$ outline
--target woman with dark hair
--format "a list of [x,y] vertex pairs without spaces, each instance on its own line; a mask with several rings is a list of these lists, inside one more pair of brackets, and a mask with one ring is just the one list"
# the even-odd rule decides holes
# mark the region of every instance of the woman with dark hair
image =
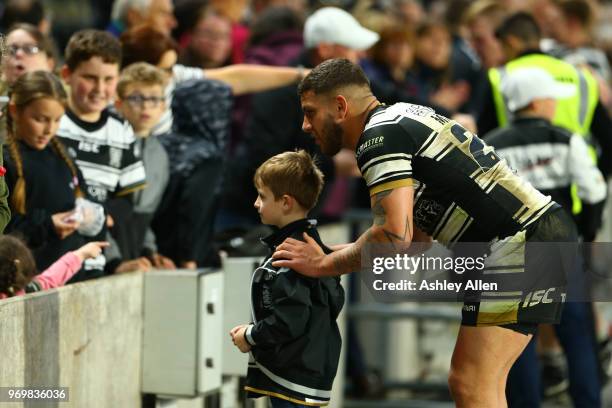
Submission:
[[203,68],[215,68],[227,65],[231,63],[232,46],[232,22],[225,16],[216,11],[213,7],[205,5],[196,10],[196,19],[192,26],[184,35],[185,42],[181,44],[182,48],[179,59],[179,63],[189,66]]

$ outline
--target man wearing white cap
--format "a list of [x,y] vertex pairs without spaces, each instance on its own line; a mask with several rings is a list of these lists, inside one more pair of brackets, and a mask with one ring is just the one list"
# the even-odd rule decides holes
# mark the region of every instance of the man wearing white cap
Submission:
[[345,58],[357,63],[360,52],[365,51],[376,43],[379,38],[378,34],[361,26],[353,16],[340,8],[332,7],[325,7],[316,11],[306,20],[304,28],[304,40],[305,48],[311,52],[311,62],[313,67],[330,58]]
[[[585,141],[581,136],[551,124],[558,100],[570,97],[575,93],[575,85],[558,82],[547,72],[539,68],[521,68],[510,73],[501,84],[501,91],[514,118],[508,126],[493,131],[484,136],[484,140],[524,178],[544,194],[548,195],[565,209],[568,215],[572,216],[571,184],[575,184],[583,205],[582,212],[574,219],[585,242],[592,241],[601,223],[601,217],[606,194],[606,186],[603,176],[590,156]],[[568,363],[569,391],[575,407],[601,407],[600,385],[590,302],[578,302],[571,296],[563,311],[560,324],[555,326],[557,336],[563,347]],[[541,389],[535,344],[532,340],[514,365],[508,379],[508,403],[513,406],[539,407]],[[585,274],[580,268],[572,279],[571,273],[569,281],[580,287]]]

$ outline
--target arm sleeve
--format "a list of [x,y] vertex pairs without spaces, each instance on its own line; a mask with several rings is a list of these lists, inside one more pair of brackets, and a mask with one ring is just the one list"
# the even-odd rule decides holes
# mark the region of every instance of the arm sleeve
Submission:
[[9,222],[11,218],[11,214],[10,209],[8,203],[8,189],[4,175],[6,170],[3,166],[3,162],[2,145],[0,145],[0,234],[2,234],[5,228]]
[[250,344],[260,347],[267,347],[288,342],[303,334],[311,312],[310,287],[305,279],[300,277],[292,271],[288,271],[278,276],[272,288],[273,308],[270,315],[266,318],[258,322],[247,331],[246,338]]
[[416,145],[407,132],[404,132],[401,126],[397,124],[384,125],[375,123],[369,125],[359,142],[357,149],[357,163],[372,196],[373,195],[385,190],[412,185],[412,155],[416,150]]
[[72,252],[68,252],[43,272],[34,278],[37,282],[41,290],[43,290],[63,286],[75,273],[79,271],[82,265],[82,262],[79,257]]
[[190,80],[195,79],[200,79],[204,78],[204,71],[200,68],[194,67],[190,67],[183,65],[179,64],[175,64],[172,70],[173,75],[173,79],[176,84]]

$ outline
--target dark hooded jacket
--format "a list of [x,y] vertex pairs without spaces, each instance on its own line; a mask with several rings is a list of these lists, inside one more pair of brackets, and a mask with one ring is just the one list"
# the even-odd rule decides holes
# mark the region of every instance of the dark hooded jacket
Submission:
[[344,304],[344,291],[338,277],[320,278],[309,278],[290,269],[273,267],[271,255],[277,246],[290,236],[301,241],[303,232],[307,233],[328,253],[332,251],[321,242],[314,220],[301,219],[290,224],[262,240],[270,249],[270,255],[253,274],[251,288],[253,323],[247,330],[245,337],[252,346],[246,385],[249,397],[273,396],[298,403],[312,405],[327,405],[338,364],[341,347],[341,338],[336,320]]

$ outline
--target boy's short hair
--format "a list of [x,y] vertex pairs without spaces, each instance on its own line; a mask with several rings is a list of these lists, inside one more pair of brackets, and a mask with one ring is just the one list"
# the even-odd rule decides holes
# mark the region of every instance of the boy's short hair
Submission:
[[264,186],[270,189],[274,195],[275,199],[279,199],[285,194],[292,196],[305,210],[311,210],[316,204],[324,183],[324,178],[323,174],[316,164],[314,159],[304,150],[298,150],[278,154],[265,161],[256,171],[254,177],[254,183],[256,187],[260,187]]
[[121,72],[117,86],[117,94],[120,98],[124,98],[128,87],[129,86],[135,83],[151,86],[160,85],[163,91],[167,83],[167,77],[163,70],[150,64],[143,62],[135,63],[128,66]]
[[71,71],[75,70],[79,64],[87,61],[93,57],[99,57],[106,63],[115,64],[120,65],[122,56],[121,51],[121,46],[118,40],[109,33],[104,31],[91,29],[86,29],[77,32],[71,36],[65,50],[65,63]]

